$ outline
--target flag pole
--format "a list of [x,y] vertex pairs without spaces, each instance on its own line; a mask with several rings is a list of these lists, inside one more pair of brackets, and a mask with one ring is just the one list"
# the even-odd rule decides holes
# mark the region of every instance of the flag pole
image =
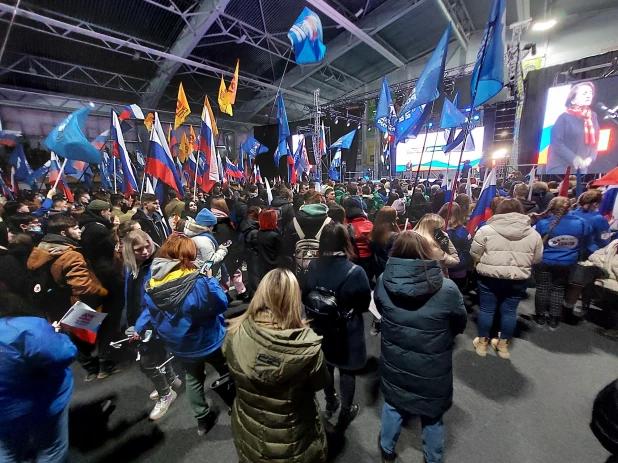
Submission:
[[117,182],[116,165],[116,161],[115,157],[112,152],[112,156],[114,171],[114,194],[117,194]]
[[[425,126],[425,137],[424,137],[422,149],[421,154],[418,165],[413,190],[416,188],[418,182],[418,178],[420,174],[420,170],[425,149],[426,145],[427,137],[428,139],[429,121]],[[432,111],[433,109],[433,101],[432,103]],[[433,157],[432,155],[432,159],[433,161]]]
[[[59,172],[54,184],[53,189],[57,189],[56,188],[60,180],[65,168],[67,162],[67,158],[65,158],[62,164]],[[51,168],[51,164],[50,162],[50,166]]]
[[80,183],[86,172],[86,171],[90,169],[90,165],[89,163],[87,167],[86,167],[77,181],[77,183]]
[[[440,130],[439,129],[436,133],[436,135],[434,143],[434,150],[433,150],[431,158],[427,175],[427,182],[429,182],[429,177],[432,169],[432,165],[434,158],[435,153],[435,149]],[[427,193],[426,190],[425,193]]]

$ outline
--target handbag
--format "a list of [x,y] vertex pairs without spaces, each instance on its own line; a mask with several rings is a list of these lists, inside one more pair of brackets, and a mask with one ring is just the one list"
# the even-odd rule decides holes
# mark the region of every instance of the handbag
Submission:
[[[573,285],[585,287],[593,283],[599,274],[599,268],[596,266],[584,261],[584,252],[585,252],[583,240],[580,240],[580,245],[578,262],[571,268],[568,282]],[[582,221],[582,238],[584,234],[584,224]]]

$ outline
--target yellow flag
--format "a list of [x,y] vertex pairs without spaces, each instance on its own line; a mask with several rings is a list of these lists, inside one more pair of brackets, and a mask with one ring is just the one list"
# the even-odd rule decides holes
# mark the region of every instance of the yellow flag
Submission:
[[183,132],[182,138],[180,143],[178,156],[179,160],[183,163],[187,161],[190,151],[191,153],[191,148],[189,143],[188,138],[185,132]]
[[184,122],[191,112],[185,93],[183,87],[182,83],[180,83],[178,93],[177,105],[176,109],[175,118],[174,129],[176,129]]
[[151,111],[151,113],[148,113],[148,114],[144,120],[144,124],[147,128],[149,133],[152,129],[152,125],[154,124],[154,115]]
[[[204,110],[208,111],[211,123],[211,129],[214,137],[218,134],[218,128],[216,124],[216,122],[213,111],[209,102],[208,96],[205,96]],[[202,114],[202,120],[205,120],[205,116],[206,115]]]
[[227,95],[227,102],[231,105],[235,103],[238,84],[239,62],[238,58],[233,78],[227,90],[226,97]]
[[192,125],[190,127],[190,133],[188,137],[188,140],[191,151],[197,151],[198,147],[197,138]]
[[227,92],[224,81],[222,75],[218,97],[218,101],[221,112],[225,113],[231,116],[233,115],[232,107],[227,100]]

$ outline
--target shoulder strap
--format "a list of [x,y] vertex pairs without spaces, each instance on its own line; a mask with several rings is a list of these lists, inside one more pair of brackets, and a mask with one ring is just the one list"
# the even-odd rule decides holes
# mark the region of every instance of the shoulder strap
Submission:
[[325,226],[329,223],[330,223],[331,219],[330,217],[327,217],[324,221],[318,232],[315,237],[316,240],[319,240],[322,232]]
[[301,240],[305,238],[305,235],[297,221],[298,220],[294,217],[292,222],[295,229]]
[[335,291],[335,293],[337,297],[339,296],[339,292],[341,288],[349,278],[353,272],[358,266],[354,263],[343,279],[337,287]]
[[198,236],[205,236],[209,238],[212,242],[215,248],[215,252],[219,246],[219,245],[216,239],[209,233],[204,233]]

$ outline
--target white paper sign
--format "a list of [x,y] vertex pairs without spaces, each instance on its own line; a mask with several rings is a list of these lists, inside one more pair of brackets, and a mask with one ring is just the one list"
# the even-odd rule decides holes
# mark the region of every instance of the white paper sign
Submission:
[[374,297],[374,293],[372,290],[371,295],[371,301],[369,306],[369,310],[374,316],[377,320],[381,320],[382,317],[380,313],[379,313],[375,304]]
[[80,329],[85,329],[96,333],[100,325],[107,315],[106,313],[100,313],[94,310],[83,302],[78,301],[70,308],[60,321],[61,324],[67,326]]

